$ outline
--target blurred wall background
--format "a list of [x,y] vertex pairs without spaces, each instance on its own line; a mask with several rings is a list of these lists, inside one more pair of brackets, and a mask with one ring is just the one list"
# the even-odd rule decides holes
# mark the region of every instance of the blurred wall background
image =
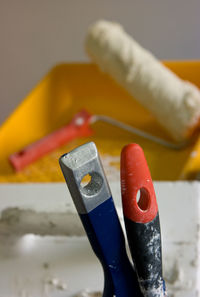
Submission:
[[200,0],[123,0],[82,0],[19,0],[15,1],[9,0],[0,0],[0,123],[4,121],[9,114],[53,65],[61,62],[74,61],[88,61],[84,51],[84,39],[88,26],[95,21],[102,18],[109,20],[113,20],[121,23],[130,34],[142,45],[153,52],[160,59],[200,59]]

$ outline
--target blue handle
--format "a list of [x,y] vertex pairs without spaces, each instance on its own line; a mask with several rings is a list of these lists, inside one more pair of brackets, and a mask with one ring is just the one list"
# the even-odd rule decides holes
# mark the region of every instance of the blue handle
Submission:
[[126,253],[124,236],[113,201],[112,196],[104,202],[88,213],[86,214],[79,214],[91,245],[96,255],[99,259],[103,267],[105,279],[103,297],[113,297],[114,294],[117,297],[137,297],[142,296],[140,291],[135,272],[130,262]]

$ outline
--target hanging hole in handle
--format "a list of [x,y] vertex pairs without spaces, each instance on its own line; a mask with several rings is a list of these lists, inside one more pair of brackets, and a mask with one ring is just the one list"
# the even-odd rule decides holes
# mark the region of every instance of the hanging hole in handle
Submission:
[[150,203],[150,196],[148,191],[144,188],[140,188],[137,193],[136,196],[137,206],[138,204],[139,209],[143,211],[147,211],[149,209]]
[[90,197],[91,196],[96,195],[99,191],[100,193],[101,188],[103,184],[103,179],[99,173],[95,172],[93,172],[86,174],[82,179],[80,185],[80,190],[82,193],[83,194]]
[[90,183],[92,178],[90,174],[87,174],[82,178],[81,183],[81,187],[85,187],[86,186]]

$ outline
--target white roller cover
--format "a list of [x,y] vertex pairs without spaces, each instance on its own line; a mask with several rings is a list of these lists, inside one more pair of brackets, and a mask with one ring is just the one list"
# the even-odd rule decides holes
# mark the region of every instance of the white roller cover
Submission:
[[200,113],[200,92],[198,88],[192,84],[179,78],[172,72],[164,66],[149,52],[143,48],[127,34],[119,24],[105,21],[99,21],[90,27],[86,40],[86,49],[89,55],[92,59],[104,72],[108,74],[121,85],[145,107],[153,113],[159,122],[169,133],[175,141],[183,141],[189,137],[199,123]]

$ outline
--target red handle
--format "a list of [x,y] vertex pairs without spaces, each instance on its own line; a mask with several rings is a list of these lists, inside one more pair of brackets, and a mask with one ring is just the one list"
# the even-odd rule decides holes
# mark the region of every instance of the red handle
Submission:
[[9,159],[12,165],[16,171],[19,171],[29,164],[30,164],[48,153],[65,144],[76,138],[85,136],[90,136],[93,132],[89,126],[90,122],[92,116],[86,111],[82,111],[75,115],[75,116],[69,124],[52,133],[40,140],[28,146],[22,150],[11,155]]
[[[139,145],[135,144],[129,144],[123,148],[121,155],[121,187],[123,207],[123,211],[125,216],[135,222],[144,223],[150,222],[157,216],[158,208],[154,189],[149,169],[142,149]],[[140,197],[139,201],[137,201],[137,193],[140,193]]]

